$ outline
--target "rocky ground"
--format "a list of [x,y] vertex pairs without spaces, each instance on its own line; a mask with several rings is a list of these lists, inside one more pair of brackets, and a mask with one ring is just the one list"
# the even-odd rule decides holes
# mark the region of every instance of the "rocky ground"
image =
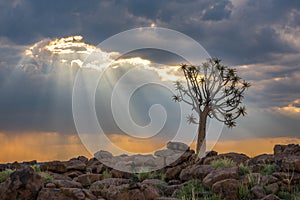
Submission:
[[[300,146],[295,144],[285,145],[275,145],[273,154],[264,154],[251,158],[243,154],[233,153],[219,154],[213,151],[208,153],[206,157],[198,160],[193,150],[186,149],[186,145],[178,143],[172,143],[167,149],[156,152],[153,156],[149,155],[144,156],[140,155],[130,156],[124,155],[116,157],[105,151],[98,152],[95,156],[102,158],[102,162],[95,158],[89,159],[82,156],[66,161],[53,161],[39,164],[35,161],[0,165],[0,199],[6,200],[21,199],[27,200],[34,199],[60,200],[64,199],[93,200],[99,199],[116,200],[151,199],[155,200],[198,199],[214,200],[221,199],[233,200],[238,199],[262,199],[266,200],[287,199],[300,200]],[[166,167],[151,172],[133,173],[119,171],[105,165],[106,162],[115,162],[114,165],[122,166],[128,166],[127,170],[155,169],[161,164],[168,163]],[[174,163],[174,155],[181,155]]]

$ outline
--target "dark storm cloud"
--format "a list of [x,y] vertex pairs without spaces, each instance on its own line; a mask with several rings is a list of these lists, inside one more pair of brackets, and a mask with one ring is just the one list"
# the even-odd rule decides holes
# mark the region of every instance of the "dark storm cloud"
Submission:
[[271,53],[277,53],[294,52],[293,48],[280,38],[273,26],[298,25],[297,15],[290,15],[291,11],[296,10],[300,7],[299,1],[291,1],[287,3],[275,0],[271,1],[248,1],[242,6],[236,8],[230,0],[212,1],[207,0],[203,1],[157,1],[138,0],[128,1],[97,1],[91,0],[88,2],[78,0],[53,2],[44,0],[38,1],[28,0],[30,1],[6,1],[0,4],[0,36],[5,36],[16,42],[29,44],[47,37],[59,37],[77,34],[82,34],[91,42],[97,43],[116,33],[132,28],[143,26],[148,26],[152,23],[177,30],[191,36],[200,42],[208,51],[211,55],[223,58],[232,64],[237,64],[261,62],[272,58]]
[[[228,0],[199,0],[185,1],[181,0],[169,1],[130,0],[100,1],[93,0],[85,1],[80,0],[54,1],[42,0],[38,1],[30,0],[25,1],[19,0],[10,1],[6,0],[0,2],[0,109],[0,128],[4,130],[36,130],[66,132],[74,132],[71,105],[71,81],[64,85],[51,76],[30,78],[22,72],[15,68],[22,57],[22,53],[26,47],[23,45],[31,45],[43,39],[73,35],[83,35],[87,41],[96,45],[108,37],[129,29],[144,26],[149,26],[153,23],[160,26],[180,31],[195,39],[204,46],[211,56],[221,58],[226,64],[235,65],[251,65],[245,71],[241,71],[242,77],[254,83],[248,92],[247,101],[263,109],[275,106],[285,106],[291,103],[300,96],[299,67],[300,44],[293,44],[282,37],[279,32],[285,31],[288,26],[293,30],[299,28],[300,22],[299,18],[300,1],[296,0],[287,1],[273,0],[262,1],[254,0],[245,1],[237,4]],[[256,132],[260,134],[272,135],[273,131],[266,129],[265,122],[270,127],[275,124],[263,119],[271,119],[279,113],[267,113],[257,121],[256,114],[249,118],[249,124],[242,124],[250,133],[252,125],[259,121]],[[278,119],[284,126],[277,129],[276,135],[286,132],[293,134],[299,131],[296,127],[298,118],[285,118],[280,115]],[[157,61],[166,60],[158,57]],[[282,78],[277,81],[273,78]],[[147,53],[153,55],[152,51]]]

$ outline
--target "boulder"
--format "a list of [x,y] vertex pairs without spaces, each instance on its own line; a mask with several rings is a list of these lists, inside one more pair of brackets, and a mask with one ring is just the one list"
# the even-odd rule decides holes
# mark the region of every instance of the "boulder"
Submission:
[[248,165],[263,164],[273,164],[275,162],[274,157],[274,155],[272,154],[262,154],[257,156],[256,156],[248,160],[247,163]]
[[59,173],[63,173],[67,172],[67,167],[65,163],[66,162],[56,161],[50,161],[52,162],[48,162],[41,164],[40,168],[42,172],[43,171],[49,171]]
[[261,179],[261,185],[264,186],[266,185],[275,183],[279,181],[279,179],[272,175],[264,175],[266,176],[262,176]]
[[167,149],[178,151],[185,151],[189,150],[189,146],[183,143],[179,142],[171,142],[171,141],[167,143]]
[[179,177],[180,177],[180,180],[185,181],[187,181],[193,179],[201,179],[201,180],[212,171],[215,169],[215,168],[210,165],[191,165],[182,170]]
[[82,188],[82,185],[79,183],[74,181],[64,180],[53,180],[52,183],[56,185],[57,188],[63,188],[61,187],[68,188]]
[[291,171],[299,172],[300,174],[300,156],[290,155],[292,156],[284,157],[282,160],[281,167],[282,171],[290,172]]
[[85,164],[87,164],[89,160],[87,157],[83,156],[79,156],[78,155],[77,160],[79,160]]
[[132,174],[125,171],[124,173],[124,171],[120,171],[115,169],[112,169],[111,172],[112,178],[123,178],[130,179],[132,176]]
[[37,164],[37,161],[36,160],[32,160],[30,161],[26,161],[22,162],[23,165],[32,166]]
[[154,200],[159,197],[160,197],[159,189],[156,187],[152,185],[147,185],[147,186],[143,188],[143,194],[146,200]]
[[85,187],[89,186],[93,183],[100,180],[101,179],[101,175],[99,174],[85,174],[78,176],[78,182],[81,183],[82,186]]
[[105,179],[98,181],[97,181],[93,183],[92,184],[90,188],[101,189],[102,188],[107,188],[112,185],[119,186],[119,185],[128,184],[132,181],[128,179],[118,178],[107,178],[109,179]]
[[241,154],[232,152],[230,153],[220,154],[216,156],[209,157],[205,157],[205,159],[203,159],[203,164],[207,165],[211,164],[212,161],[215,160],[227,158],[230,159],[237,164],[245,164],[246,162],[249,158],[247,155],[243,154]]
[[266,186],[265,187],[265,191],[266,189],[267,193],[273,193],[274,194],[278,192],[279,191],[279,187],[278,183],[273,183],[271,184],[270,184]]
[[39,193],[37,200],[46,200],[44,199],[51,200],[64,200],[68,199],[79,200],[87,200],[85,199],[93,200],[97,200],[97,199],[90,191],[77,188],[43,188]]
[[256,199],[260,199],[265,197],[266,195],[266,193],[262,186],[255,186],[251,188],[251,192],[255,200]]
[[211,188],[212,185],[217,182],[222,180],[229,179],[237,179],[238,177],[238,167],[236,166],[232,167],[230,167],[218,168],[212,171],[203,179],[203,183],[207,188]]
[[222,199],[231,200],[236,200],[238,199],[238,195],[239,183],[237,180],[233,179],[226,179],[217,182],[212,185],[212,192],[215,194],[220,195]]
[[295,155],[300,156],[300,148],[299,144],[289,144],[287,145],[275,145],[274,148],[274,155],[277,156],[281,154],[291,155]]
[[300,184],[300,175],[299,173],[291,172],[276,172],[271,175],[277,178],[281,181],[287,184],[291,184],[289,183],[296,184]]
[[64,174],[62,174],[51,172],[46,172],[49,173],[50,176],[55,180],[70,180],[71,182],[72,178]]
[[168,181],[174,179],[178,179],[179,177],[179,175],[181,171],[183,168],[183,166],[181,165],[177,165],[179,166],[172,167],[167,169],[165,175],[165,180]]
[[146,180],[142,181],[141,185],[151,185],[156,186],[158,185],[163,186],[167,186],[167,183],[159,179],[144,179]]
[[65,173],[64,174],[64,175],[69,177],[73,179],[74,178],[79,176],[83,174],[83,172],[81,171],[74,170],[76,171],[69,171]]
[[107,159],[111,159],[113,157],[112,153],[109,152],[104,150],[101,150],[99,151],[94,154],[95,158],[99,159],[97,160]]
[[74,170],[81,171],[85,171],[86,169],[86,164],[83,162],[79,160],[76,159],[72,159],[70,160],[65,163],[68,171]]
[[281,199],[277,196],[273,194],[270,194],[265,197],[260,200],[279,200]]
[[38,174],[30,167],[26,166],[24,169],[13,172],[7,180],[0,184],[0,189],[1,199],[4,200],[21,200],[36,199],[38,195],[39,190],[43,187],[44,181],[42,177]]
[[60,191],[60,189],[56,188],[43,188],[39,193],[37,199],[38,200],[46,200],[44,199],[51,200],[63,200],[70,199],[70,197]]

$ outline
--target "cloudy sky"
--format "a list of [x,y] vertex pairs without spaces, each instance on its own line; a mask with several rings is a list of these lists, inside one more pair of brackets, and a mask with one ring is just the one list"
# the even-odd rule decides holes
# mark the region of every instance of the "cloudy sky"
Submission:
[[[237,128],[223,130],[221,137],[215,148],[219,151],[239,151],[253,155],[264,152],[271,152],[273,143],[300,143],[300,131],[300,2],[296,0],[287,1],[271,0],[262,1],[254,0],[211,0],[185,1],[180,0],[168,1],[156,0],[152,1],[144,0],[86,1],[74,0],[53,2],[44,0],[39,1],[27,0],[5,0],[0,2],[0,141],[1,148],[0,162],[30,159],[48,160],[53,159],[64,159],[81,154],[90,155],[79,139],[74,123],[72,112],[72,91],[77,70],[83,66],[99,71],[110,61],[121,56],[118,52],[106,51],[97,47],[99,43],[112,36],[126,30],[143,27],[163,27],[183,33],[200,43],[211,56],[220,58],[224,64],[236,67],[241,76],[253,84],[247,93],[245,102],[248,109],[248,116],[238,121]],[[174,66],[183,62],[182,58],[166,52],[145,50],[121,57],[115,68],[122,66],[127,69],[135,67],[161,80],[171,80],[178,72]],[[160,103],[172,111],[160,135],[172,133],[177,126],[171,123],[177,119],[172,118],[176,105],[169,103],[168,93],[162,93],[159,88],[146,88],[152,98],[141,92],[133,96],[131,104],[133,116],[137,124],[144,125],[149,123],[148,111],[152,104]],[[107,110],[110,99],[106,96],[112,88],[105,82],[98,87],[95,100],[102,103],[96,105],[97,114],[105,130],[110,133],[111,140],[123,147],[133,151],[139,146],[139,141],[134,141],[128,136],[120,136],[121,132],[113,122],[112,113]],[[82,64],[91,52],[96,52],[98,63]],[[106,78],[115,83],[121,72],[108,70]],[[160,146],[153,140],[149,149]],[[142,76],[136,79],[148,79]],[[158,103],[156,96],[161,97]],[[114,73],[113,77],[108,75]]]

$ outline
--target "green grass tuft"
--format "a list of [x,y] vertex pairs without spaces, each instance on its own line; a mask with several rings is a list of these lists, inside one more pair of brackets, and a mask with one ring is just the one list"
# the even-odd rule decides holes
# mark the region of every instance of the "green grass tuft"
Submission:
[[201,181],[197,179],[194,179],[190,181],[185,185],[181,187],[176,197],[182,200],[220,200],[221,198],[217,195],[212,194],[211,191],[207,190],[203,185]]
[[112,175],[110,171],[106,169],[106,170],[102,172],[102,177],[103,179],[112,178]]
[[251,191],[250,191],[248,186],[241,184],[240,183],[238,190],[238,199],[241,200],[249,200],[253,199],[252,194],[251,196]]
[[276,170],[276,165],[272,164],[264,164],[263,167],[259,172],[260,174],[265,175],[269,175],[273,174]]
[[223,158],[221,159],[217,159],[212,161],[211,164],[212,166],[216,168],[223,167],[236,166],[236,163],[232,160],[228,158]]
[[5,171],[0,172],[0,183],[4,182],[14,171],[15,170],[7,169],[3,170]]
[[239,167],[239,172],[238,170],[239,176],[243,176],[247,174],[250,174],[251,172],[251,171],[248,167],[243,165],[244,164],[240,164]]

